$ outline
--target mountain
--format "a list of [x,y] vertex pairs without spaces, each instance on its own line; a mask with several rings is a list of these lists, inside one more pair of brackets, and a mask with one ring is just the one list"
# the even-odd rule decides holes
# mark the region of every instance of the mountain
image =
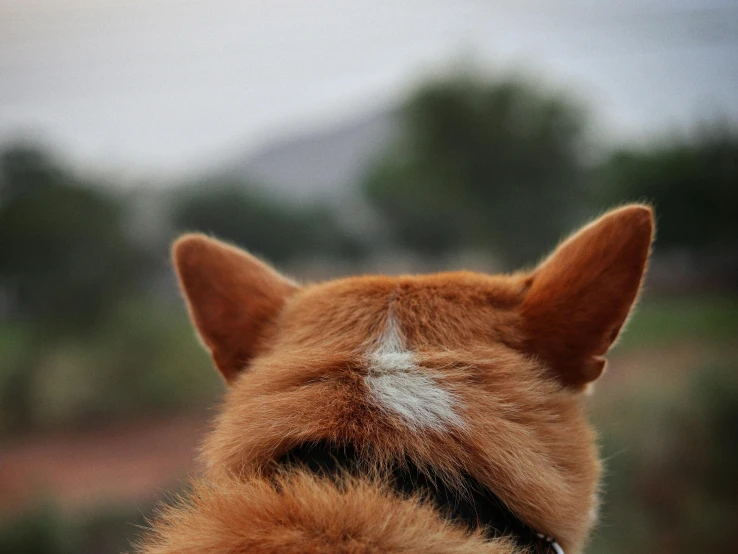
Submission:
[[298,201],[311,199],[342,196],[350,185],[358,184],[367,168],[389,145],[398,132],[398,109],[383,109],[337,125],[300,133],[265,145],[244,161],[232,164],[227,170],[229,174],[248,181],[262,184],[281,196]]

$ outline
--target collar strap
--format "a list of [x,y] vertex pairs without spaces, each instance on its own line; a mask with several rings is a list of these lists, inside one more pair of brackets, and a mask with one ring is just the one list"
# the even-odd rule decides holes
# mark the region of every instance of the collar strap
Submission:
[[[390,486],[398,493],[408,495],[419,492],[424,493],[436,506],[445,518],[462,524],[471,529],[482,526],[489,538],[506,536],[511,538],[520,546],[540,554],[564,554],[563,550],[554,539],[537,532],[517,517],[493,492],[469,475],[463,475],[459,488],[451,488],[437,475],[432,472],[423,472],[410,461],[400,464],[395,464],[390,473]],[[286,453],[276,462],[283,467],[303,467],[314,473],[337,479],[342,472],[347,471],[352,474],[360,474],[362,467],[361,458],[353,445],[340,446],[324,441],[299,445]]]

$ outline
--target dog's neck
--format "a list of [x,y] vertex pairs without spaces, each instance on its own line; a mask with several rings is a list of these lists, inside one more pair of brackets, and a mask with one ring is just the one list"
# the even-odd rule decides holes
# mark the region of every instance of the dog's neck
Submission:
[[[512,539],[519,546],[533,553],[546,554],[565,554],[554,539],[537,532],[521,520],[491,491],[469,475],[464,475],[458,487],[449,487],[441,477],[427,471],[422,471],[409,460],[390,468],[389,484],[395,491],[403,495],[420,494],[433,501],[445,518],[473,529],[481,527],[490,538],[505,537]],[[317,474],[336,479],[347,472],[353,475],[361,473],[362,463],[356,449],[351,445],[340,446],[324,442],[319,442],[297,446],[283,455],[276,463],[283,468],[301,467]]]

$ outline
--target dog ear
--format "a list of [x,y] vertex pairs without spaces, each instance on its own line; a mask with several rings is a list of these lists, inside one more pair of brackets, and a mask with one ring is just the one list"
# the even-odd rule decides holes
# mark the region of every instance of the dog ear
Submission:
[[202,340],[212,356],[215,364],[229,384],[255,355],[265,334],[273,323],[288,297],[297,289],[297,285],[245,251],[199,234],[188,234],[175,241],[172,250],[173,260],[181,288],[185,295],[191,318]]
[[616,338],[629,313],[638,293],[645,270],[653,235],[653,218],[651,208],[641,205],[629,205],[610,212],[580,230],[562,243],[528,278],[529,288],[521,305],[526,349],[547,363],[564,385],[578,390],[599,377],[605,368],[604,355]]

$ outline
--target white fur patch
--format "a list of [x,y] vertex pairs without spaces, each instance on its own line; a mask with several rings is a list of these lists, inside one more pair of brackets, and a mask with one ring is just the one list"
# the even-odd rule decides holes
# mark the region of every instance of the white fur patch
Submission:
[[451,393],[441,388],[433,377],[417,365],[414,353],[406,348],[403,336],[394,318],[390,315],[387,319],[386,326],[375,348],[368,353],[369,367],[365,381],[370,392],[377,404],[382,408],[400,415],[410,427],[417,429],[426,429],[443,430],[449,426],[463,427],[463,420],[454,412],[455,398]]

